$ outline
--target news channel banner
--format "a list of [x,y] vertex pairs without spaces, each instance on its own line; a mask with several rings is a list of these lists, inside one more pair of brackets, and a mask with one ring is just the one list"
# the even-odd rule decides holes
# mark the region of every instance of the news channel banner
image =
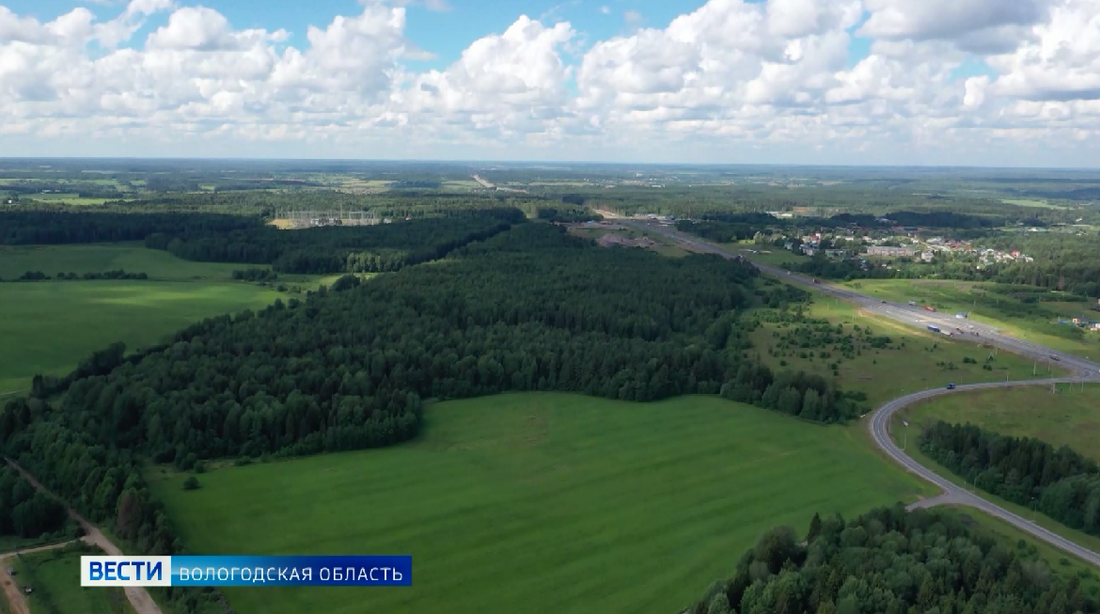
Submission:
[[364,555],[255,556],[81,556],[81,587],[208,587],[269,586],[411,586],[411,555],[368,556]]

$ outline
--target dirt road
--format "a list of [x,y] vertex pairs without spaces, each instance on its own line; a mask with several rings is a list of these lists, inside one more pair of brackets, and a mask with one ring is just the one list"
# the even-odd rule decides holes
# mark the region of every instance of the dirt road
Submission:
[[[68,507],[68,515],[79,523],[86,535],[81,540],[98,547],[108,555],[123,555],[122,551],[105,536],[99,529],[92,525],[73,509]],[[124,592],[136,614],[164,614],[145,588],[141,587],[125,587]],[[5,458],[6,462],[15,469],[37,489],[57,497],[46,488],[31,475],[9,458]],[[15,614],[30,614],[25,609]],[[22,599],[23,595],[16,591],[17,596]],[[5,592],[9,591],[5,584]],[[10,601],[12,594],[8,592]]]
[[23,549],[0,554],[0,584],[2,584],[3,590],[14,614],[30,614],[29,608],[21,588],[8,571],[7,559],[16,556],[61,548],[70,544],[75,540],[37,547]]

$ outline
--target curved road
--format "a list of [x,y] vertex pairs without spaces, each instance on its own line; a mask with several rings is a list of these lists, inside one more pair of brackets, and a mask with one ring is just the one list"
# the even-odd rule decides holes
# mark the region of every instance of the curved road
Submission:
[[[889,433],[891,419],[898,411],[915,403],[937,396],[970,390],[1089,381],[1100,381],[1100,364],[1076,356],[1060,354],[1048,348],[1005,335],[995,328],[905,304],[882,301],[849,289],[829,284],[814,283],[813,279],[770,265],[752,262],[762,272],[811,288],[822,293],[856,303],[865,310],[906,324],[923,328],[933,324],[945,331],[956,331],[955,339],[988,344],[1044,362],[1051,371],[1055,362],[1075,375],[1042,379],[982,383],[956,386],[952,391],[945,388],[925,390],[893,399],[874,411],[868,425],[874,442],[897,463],[943,490],[943,495],[916,503],[909,507],[926,507],[939,504],[963,505],[981,510],[1008,523],[1038,539],[1100,567],[1100,555],[1058,535],[945,479],[917,462],[896,445]],[[665,226],[618,217],[617,221],[644,231],[657,233],[697,251],[715,254],[728,258],[744,258],[744,256]]]

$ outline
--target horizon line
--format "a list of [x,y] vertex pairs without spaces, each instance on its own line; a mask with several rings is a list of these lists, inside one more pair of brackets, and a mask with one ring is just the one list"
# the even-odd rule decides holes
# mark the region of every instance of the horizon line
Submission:
[[563,161],[545,160],[526,160],[522,161],[493,159],[399,158],[300,158],[278,157],[205,157],[143,156],[139,157],[111,156],[10,156],[0,155],[0,161],[80,161],[84,160],[107,161],[139,161],[236,162],[346,163],[439,164],[491,164],[521,166],[547,165],[570,166],[588,165],[593,166],[700,167],[730,168],[737,167],[761,168],[770,167],[819,169],[927,169],[946,170],[950,169],[1072,171],[1100,172],[1100,166],[1090,167],[1040,166],[962,165],[906,164],[834,164],[792,163],[673,162],[602,161],[580,160]]

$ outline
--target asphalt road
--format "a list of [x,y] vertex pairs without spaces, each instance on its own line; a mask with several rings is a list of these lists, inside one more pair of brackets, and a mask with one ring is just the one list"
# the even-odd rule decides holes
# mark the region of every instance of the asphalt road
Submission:
[[[1044,366],[1057,364],[1075,374],[1070,376],[1036,380],[1025,380],[958,385],[952,391],[945,387],[913,393],[889,401],[874,412],[868,424],[873,440],[885,453],[908,470],[941,488],[944,492],[940,496],[915,504],[910,507],[925,507],[938,504],[959,505],[976,508],[1002,520],[1038,539],[1100,567],[1100,555],[1058,535],[945,479],[917,462],[896,445],[889,433],[891,418],[900,410],[912,404],[932,397],[970,390],[1089,381],[1100,381],[1100,364],[1075,356],[1062,354],[1045,347],[1013,338],[991,327],[947,314],[927,311],[921,307],[882,301],[849,289],[825,283],[814,283],[813,279],[772,265],[752,262],[762,272],[808,287],[819,292],[855,303],[866,311],[916,327],[938,326],[942,331],[955,331],[954,339],[987,344],[1043,362]],[[619,219],[626,225],[662,235],[698,251],[716,254],[729,259],[745,256],[668,227],[636,220]]]

